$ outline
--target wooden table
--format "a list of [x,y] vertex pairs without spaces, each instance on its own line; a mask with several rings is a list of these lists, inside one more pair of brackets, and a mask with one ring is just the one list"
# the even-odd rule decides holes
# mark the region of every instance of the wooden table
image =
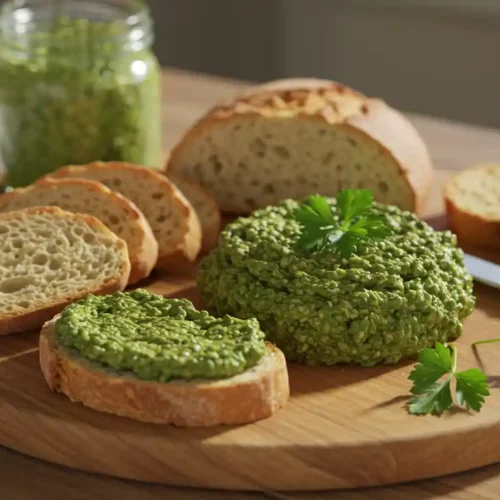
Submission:
[[[73,500],[121,499],[126,500],[179,499],[231,499],[242,500],[260,498],[315,500],[335,497],[350,500],[377,499],[436,499],[440,498],[463,499],[496,499],[500,490],[500,464],[461,474],[409,484],[352,491],[301,493],[296,494],[271,492],[259,493],[224,492],[165,487],[115,479],[67,469],[24,456],[16,452],[0,447],[0,500],[28,500],[32,499]],[[443,170],[456,170],[479,162],[500,161],[500,131],[456,123],[434,118],[411,115],[411,119],[428,144],[437,168]],[[164,79],[164,144],[166,148],[170,147],[186,127],[206,109],[218,100],[228,96],[243,85],[242,83],[173,70],[167,70]],[[430,211],[437,214],[442,210],[441,206],[433,206]],[[36,429],[26,429],[26,432],[36,432]]]

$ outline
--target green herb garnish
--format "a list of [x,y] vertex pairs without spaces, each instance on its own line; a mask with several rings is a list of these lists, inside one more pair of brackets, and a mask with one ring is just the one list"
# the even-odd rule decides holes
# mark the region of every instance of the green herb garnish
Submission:
[[420,351],[418,361],[408,378],[414,382],[410,392],[416,396],[409,401],[408,410],[411,414],[431,414],[439,415],[452,408],[453,404],[451,389],[451,383],[454,378],[456,382],[455,396],[457,405],[479,412],[489,392],[486,375],[478,368],[457,372],[457,348],[453,345],[447,346],[437,342],[434,349],[427,348]]
[[373,195],[370,190],[345,189],[339,192],[336,198],[339,217],[337,221],[326,198],[319,195],[313,195],[294,212],[295,219],[304,227],[299,240],[299,246],[305,250],[313,252],[323,250],[330,247],[336,251],[343,257],[348,257],[357,251],[358,245],[362,242],[382,239],[390,234],[390,230],[382,217],[372,214]]

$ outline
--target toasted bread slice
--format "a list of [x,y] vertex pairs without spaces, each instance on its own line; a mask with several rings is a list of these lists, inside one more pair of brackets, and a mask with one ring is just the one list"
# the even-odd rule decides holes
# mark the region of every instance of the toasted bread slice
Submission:
[[0,214],[0,335],[25,331],[39,327],[70,303],[91,293],[100,295],[123,290],[129,278],[130,266],[126,243],[109,230],[102,222],[91,216],[66,212],[56,207],[37,207]]
[[193,207],[173,183],[160,173],[150,168],[118,162],[95,162],[87,165],[65,167],[54,172],[49,176],[61,178],[65,177],[93,179],[102,183],[125,196],[137,205],[146,217],[159,244],[158,268],[174,272],[181,270],[188,264],[195,260],[201,248],[201,229],[199,220]]
[[500,250],[500,164],[485,164],[467,169],[452,177],[445,186],[444,193],[449,227],[458,237],[460,242],[468,245],[487,249]]
[[202,234],[202,247],[200,253],[205,254],[211,250],[216,245],[221,228],[221,215],[219,207],[216,200],[212,197],[208,191],[200,185],[179,175],[172,175],[168,177],[180,190],[189,201],[198,215],[201,224]]
[[221,103],[210,110],[194,124],[174,147],[166,162],[166,175],[179,174],[205,186],[216,199],[222,211],[245,214],[288,198],[298,199],[317,193],[326,196],[334,196],[343,188],[367,188],[372,190],[376,201],[416,212],[421,210],[433,176],[433,167],[429,153],[419,133],[404,115],[380,99],[370,98],[337,82],[309,79],[285,79],[249,89],[228,102]]
[[42,179],[35,184],[25,188],[20,188],[0,196],[0,212],[4,212],[34,206],[56,206],[74,213],[84,213],[97,217],[112,231],[127,242],[131,266],[129,284],[133,284],[149,275],[156,264],[158,253],[158,244],[147,221],[141,211],[130,201],[121,195],[112,191],[102,184],[94,181],[77,179]]
[[242,424],[269,417],[287,402],[289,395],[288,375],[284,356],[280,350],[268,343],[266,354],[256,366],[234,377],[213,381],[202,379],[187,381],[174,380],[165,383],[144,381],[130,374],[120,374],[97,363],[87,360],[74,351],[59,344],[55,332],[56,317],[44,325],[40,338],[40,363],[46,382],[51,390],[63,393],[74,402],[80,402],[93,409],[146,422],[161,424],[171,424],[184,427],[204,427],[225,424]]

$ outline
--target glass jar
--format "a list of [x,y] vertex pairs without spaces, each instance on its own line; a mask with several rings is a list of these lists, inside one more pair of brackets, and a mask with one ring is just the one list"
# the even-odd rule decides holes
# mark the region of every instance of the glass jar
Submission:
[[144,2],[137,0],[9,0],[0,11],[0,167],[6,174],[6,184],[16,187],[29,184],[41,176],[62,166],[97,161],[123,161],[157,167],[161,155],[161,77],[158,62],[150,49],[153,39],[151,15]]

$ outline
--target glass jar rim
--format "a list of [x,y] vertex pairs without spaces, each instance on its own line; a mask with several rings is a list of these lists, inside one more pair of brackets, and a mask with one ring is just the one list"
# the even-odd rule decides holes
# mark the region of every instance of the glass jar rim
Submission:
[[81,19],[90,23],[113,24],[117,29],[114,33],[100,34],[100,43],[106,43],[127,51],[137,51],[150,46],[153,41],[153,23],[148,5],[143,0],[80,0],[68,2],[64,0],[9,0],[0,7],[0,41],[14,49],[21,50],[29,48],[37,50],[53,44],[51,37],[51,30],[61,17],[74,20]]

